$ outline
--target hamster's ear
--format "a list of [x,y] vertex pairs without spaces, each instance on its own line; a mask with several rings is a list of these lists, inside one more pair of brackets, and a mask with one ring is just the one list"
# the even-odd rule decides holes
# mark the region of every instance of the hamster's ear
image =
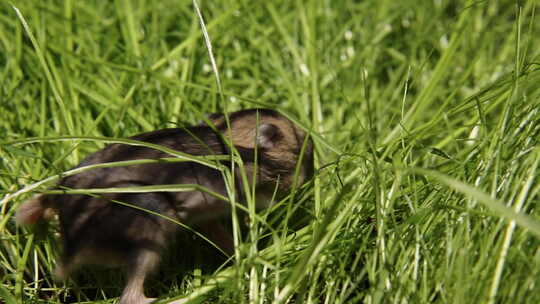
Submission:
[[259,148],[268,149],[273,148],[279,139],[281,135],[278,127],[272,124],[268,123],[263,123],[258,128],[257,144]]

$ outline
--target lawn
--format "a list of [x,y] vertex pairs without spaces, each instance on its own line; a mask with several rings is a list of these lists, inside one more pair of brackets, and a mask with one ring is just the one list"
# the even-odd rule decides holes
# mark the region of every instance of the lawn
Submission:
[[54,282],[52,275],[59,249],[57,224],[20,229],[13,221],[16,208],[35,193],[55,184],[38,182],[60,175],[110,140],[156,129],[198,123],[208,113],[259,107],[278,109],[306,129],[315,143],[315,176],[305,187],[253,221],[249,231],[235,232],[241,242],[234,257],[226,263],[207,242],[189,233],[181,236],[155,275],[146,284],[147,293],[163,300],[188,296],[196,303],[540,303],[540,34],[537,1],[442,1],[438,0],[294,1],[129,1],[17,0],[0,4],[0,303],[114,303],[123,288],[123,275],[120,271],[93,267],[83,269],[66,282]]

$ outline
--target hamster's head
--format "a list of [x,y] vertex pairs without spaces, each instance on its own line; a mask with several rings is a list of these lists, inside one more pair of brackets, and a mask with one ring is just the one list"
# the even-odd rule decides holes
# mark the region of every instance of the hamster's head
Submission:
[[313,142],[301,128],[284,116],[276,111],[268,109],[250,109],[231,113],[229,115],[230,128],[228,128],[223,114],[212,114],[209,118],[223,135],[228,138],[238,151],[247,168],[252,171],[255,166],[255,158],[257,158],[257,186],[272,186],[283,192],[290,191],[294,186],[299,187],[313,176]]

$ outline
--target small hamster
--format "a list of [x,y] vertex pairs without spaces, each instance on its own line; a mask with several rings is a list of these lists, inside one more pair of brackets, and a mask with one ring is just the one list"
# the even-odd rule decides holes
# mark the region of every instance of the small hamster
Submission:
[[[232,237],[220,220],[231,215],[230,203],[202,191],[183,192],[110,193],[93,195],[83,194],[42,194],[34,197],[17,209],[16,220],[19,224],[32,224],[53,214],[58,214],[63,245],[63,251],[55,271],[57,277],[63,279],[80,264],[105,264],[109,266],[124,266],[127,274],[127,283],[120,297],[119,304],[138,304],[149,303],[155,300],[146,297],[144,291],[144,281],[149,272],[156,268],[161,254],[175,233],[183,230],[181,226],[157,214],[166,216],[198,230],[229,254],[234,252]],[[203,124],[191,127],[163,129],[137,135],[130,139],[162,146],[192,155],[230,155],[231,149],[224,139],[234,145],[244,164],[247,180],[251,183],[255,175],[256,204],[259,209],[267,207],[277,188],[278,196],[286,194],[295,185],[300,186],[313,175],[313,144],[305,132],[291,121],[276,111],[268,109],[249,109],[230,113],[228,125],[223,114],[210,114],[209,119],[214,126]],[[226,184],[220,171],[199,163],[189,161],[185,162],[158,162],[117,167],[96,168],[63,178],[58,184],[56,189],[75,189],[133,187],[173,184],[197,184],[223,196],[227,196]],[[77,167],[110,162],[171,157],[169,153],[142,146],[116,143],[109,145],[87,157]],[[238,202],[245,201],[240,169],[236,165],[234,175]],[[230,160],[223,160],[222,165],[231,167]],[[136,208],[131,207],[114,202],[128,203]],[[295,173],[299,161],[299,171]]]

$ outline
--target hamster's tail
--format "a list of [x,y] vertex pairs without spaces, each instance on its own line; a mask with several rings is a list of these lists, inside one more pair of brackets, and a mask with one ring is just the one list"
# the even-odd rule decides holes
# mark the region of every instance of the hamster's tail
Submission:
[[22,225],[34,224],[40,220],[50,220],[54,215],[54,211],[46,202],[47,198],[44,194],[36,195],[20,206],[17,211],[15,216],[15,220],[17,224]]

